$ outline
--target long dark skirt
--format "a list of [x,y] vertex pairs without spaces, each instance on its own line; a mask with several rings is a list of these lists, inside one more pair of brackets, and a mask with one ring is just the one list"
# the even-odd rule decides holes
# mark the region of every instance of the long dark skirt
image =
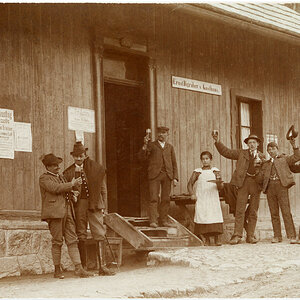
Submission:
[[199,224],[195,223],[194,232],[194,234],[198,236],[199,235],[212,236],[219,235],[223,233],[223,223],[202,224]]

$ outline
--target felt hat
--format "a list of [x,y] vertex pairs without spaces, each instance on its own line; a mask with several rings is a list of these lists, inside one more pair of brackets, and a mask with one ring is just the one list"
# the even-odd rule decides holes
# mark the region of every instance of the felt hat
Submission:
[[80,155],[89,149],[87,148],[85,148],[81,141],[79,141],[75,143],[73,147],[73,151],[69,153],[72,155],[75,156]]
[[298,135],[298,130],[297,132],[294,128],[294,125],[292,125],[289,129],[286,135],[286,139],[289,140],[293,139],[291,138],[296,138]]
[[157,126],[157,131],[160,132],[168,132],[169,130],[169,128],[164,126],[159,126],[158,128]]
[[262,143],[261,142],[260,138],[256,135],[255,134],[251,134],[243,141],[247,144],[250,139],[255,139],[258,143]]
[[60,164],[63,160],[62,158],[58,157],[57,157],[52,153],[49,154],[41,156],[41,158],[40,158],[45,167],[52,165]]

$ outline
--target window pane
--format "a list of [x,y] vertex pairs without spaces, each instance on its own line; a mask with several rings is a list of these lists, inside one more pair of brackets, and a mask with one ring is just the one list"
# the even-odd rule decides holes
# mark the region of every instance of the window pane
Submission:
[[241,102],[240,105],[241,125],[241,126],[245,126],[250,127],[250,105],[247,103],[245,103]]
[[247,149],[248,148],[246,144],[244,143],[244,139],[247,138],[250,134],[250,128],[245,127],[241,127],[241,141],[242,147],[243,149]]

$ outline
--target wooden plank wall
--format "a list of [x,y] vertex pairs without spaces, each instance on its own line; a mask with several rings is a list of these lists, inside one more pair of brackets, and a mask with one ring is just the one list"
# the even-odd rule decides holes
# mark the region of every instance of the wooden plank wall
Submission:
[[[42,154],[52,152],[64,159],[61,165],[62,170],[73,161],[70,155],[75,139],[74,132],[67,129],[67,109],[68,105],[85,108],[93,108],[91,61],[89,38],[85,28],[80,27],[84,20],[83,10],[74,9],[68,14],[63,14],[62,11],[50,5],[2,5],[0,7],[0,44],[1,62],[0,99],[0,107],[13,109],[15,121],[30,122],[32,126],[33,142],[33,153],[15,152],[15,160],[0,159],[0,172],[1,176],[0,187],[0,209],[17,210],[39,210],[41,206],[38,178],[45,170],[39,158]],[[94,135],[85,133],[85,142],[89,149],[90,156],[94,157],[94,150],[95,146]]]
[[[59,9],[51,4],[46,5],[34,4],[29,5],[3,4],[0,7],[0,77],[0,107],[14,109],[16,121],[31,122],[33,131],[33,153],[16,152],[15,160],[0,159],[0,191],[0,208],[22,210],[40,210],[40,200],[38,178],[44,169],[38,157],[44,153],[53,152],[64,157],[63,168],[71,163],[70,153],[74,140],[74,133],[67,128],[67,107],[71,105],[76,107],[93,108],[93,88],[89,29],[95,25],[106,35],[116,37],[130,35],[143,43],[148,42],[155,51],[151,54],[156,58],[157,70],[157,116],[158,124],[171,127],[170,142],[174,145],[179,165],[180,185],[173,191],[177,193],[186,192],[186,184],[194,168],[200,167],[200,151],[210,150],[214,157],[214,165],[220,168],[225,181],[230,181],[233,165],[231,161],[220,157],[214,147],[211,135],[212,129],[219,129],[222,141],[228,146],[232,146],[230,88],[254,91],[265,96],[263,107],[264,134],[271,133],[278,135],[282,152],[290,153],[290,148],[284,134],[292,122],[300,129],[300,94],[299,87],[300,65],[295,62],[300,61],[299,47],[285,42],[203,18],[182,14],[164,6],[123,6],[61,5]],[[223,92],[222,97],[171,88],[171,75],[175,75],[220,84]],[[298,200],[300,192],[300,176],[296,175],[298,184],[290,190],[293,210],[300,216],[300,204]],[[89,148],[89,154],[94,157],[95,142],[93,134],[85,134],[86,144]]]
[[[180,174],[180,185],[176,188],[175,193],[186,192],[186,184],[194,168],[201,166],[199,154],[205,150],[211,151],[214,157],[214,165],[220,168],[225,181],[229,181],[232,174],[233,165],[231,161],[220,157],[213,144],[211,133],[212,129],[219,129],[222,142],[230,148],[235,137],[231,135],[230,89],[238,89],[264,95],[263,114],[264,139],[267,133],[276,134],[279,138],[280,151],[291,154],[291,148],[285,138],[285,134],[291,123],[300,128],[299,120],[300,93],[299,89],[300,71],[300,65],[296,63],[300,58],[299,47],[276,39],[233,27],[225,26],[219,23],[178,13],[161,7],[156,10],[156,44],[159,58],[157,76],[158,124],[165,124],[171,128],[170,142],[175,145]],[[222,96],[214,96],[195,92],[176,89],[171,87],[171,75],[179,76],[218,84],[222,85]],[[300,175],[296,175],[297,185],[290,190],[292,211],[300,217]],[[269,215],[266,201],[262,201],[261,216]]]

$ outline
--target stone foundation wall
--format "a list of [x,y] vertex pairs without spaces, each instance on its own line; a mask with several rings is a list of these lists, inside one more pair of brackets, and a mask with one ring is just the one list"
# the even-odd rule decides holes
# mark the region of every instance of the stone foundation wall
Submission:
[[[29,274],[41,274],[50,273],[54,271],[51,252],[51,237],[46,223],[38,221],[0,220],[0,278],[12,276],[17,276]],[[62,257],[62,265],[65,270],[73,270],[74,268],[67,253],[66,245],[64,243]]]

